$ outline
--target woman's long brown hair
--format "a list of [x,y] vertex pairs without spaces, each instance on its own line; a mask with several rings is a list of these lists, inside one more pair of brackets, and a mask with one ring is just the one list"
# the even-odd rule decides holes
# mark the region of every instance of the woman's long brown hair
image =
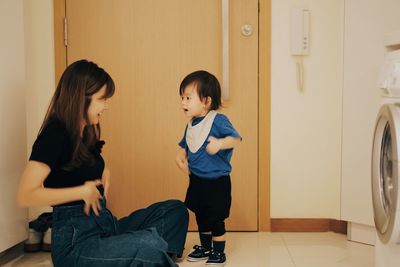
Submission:
[[[56,89],[48,109],[43,123],[39,133],[52,121],[58,121],[64,124],[69,136],[72,147],[72,155],[71,160],[64,168],[68,170],[74,169],[82,165],[82,163],[93,163],[93,153],[90,151],[95,148],[96,143],[100,138],[100,125],[90,125],[88,120],[87,113],[93,95],[105,86],[106,90],[103,98],[109,98],[114,94],[115,88],[114,82],[109,74],[95,63],[85,60],[79,60],[68,66],[62,75]],[[86,125],[81,136],[82,128],[82,122],[86,122]]]

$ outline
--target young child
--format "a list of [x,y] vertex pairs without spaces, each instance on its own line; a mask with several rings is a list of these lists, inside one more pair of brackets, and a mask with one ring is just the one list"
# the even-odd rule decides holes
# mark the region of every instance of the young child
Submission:
[[226,261],[225,250],[225,225],[224,220],[229,217],[231,202],[231,184],[230,177],[231,167],[230,160],[232,156],[234,146],[241,142],[241,138],[226,116],[216,112],[221,105],[221,92],[220,85],[215,76],[205,71],[196,71],[185,77],[180,86],[180,93],[182,100],[182,106],[184,113],[190,120],[187,126],[183,137],[179,144],[180,148],[176,160],[178,167],[190,177],[190,181],[186,196],[185,203],[188,208],[195,213],[197,222],[201,245],[194,246],[194,251],[187,256],[187,261],[198,261],[207,259],[206,265],[224,265]]

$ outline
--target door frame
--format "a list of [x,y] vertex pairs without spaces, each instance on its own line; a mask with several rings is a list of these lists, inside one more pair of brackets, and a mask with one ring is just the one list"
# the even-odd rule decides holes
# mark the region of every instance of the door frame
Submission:
[[[258,61],[259,59],[258,104],[258,231],[270,231],[270,92],[271,54],[270,56],[271,46],[271,0],[259,0],[259,46]],[[54,37],[55,59],[55,81],[57,83],[66,67],[67,50],[64,41],[64,20],[66,12],[65,4],[65,0],[53,0],[54,16]]]

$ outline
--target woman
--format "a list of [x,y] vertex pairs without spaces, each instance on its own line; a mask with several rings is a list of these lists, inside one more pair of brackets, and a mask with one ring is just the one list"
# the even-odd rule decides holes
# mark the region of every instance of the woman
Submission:
[[64,72],[59,82],[36,140],[33,146],[31,155],[23,173],[17,194],[17,201],[22,207],[53,206],[52,255],[54,266],[176,266],[170,256],[182,254],[188,225],[188,213],[183,203],[176,199],[154,204],[147,208],[139,210],[118,221],[106,207],[106,199],[110,182],[110,174],[101,155],[101,149],[104,143],[100,138],[99,116],[107,109],[107,101],[114,93],[114,82],[108,73],[94,63],[86,60],[81,60],[71,64]]

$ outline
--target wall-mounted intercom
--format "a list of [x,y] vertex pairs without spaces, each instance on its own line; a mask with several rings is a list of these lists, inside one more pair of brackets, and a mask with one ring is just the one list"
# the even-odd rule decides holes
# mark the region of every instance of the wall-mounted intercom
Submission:
[[309,9],[296,7],[291,9],[291,55],[295,57],[296,66],[297,86],[300,91],[304,91],[304,74],[303,57],[309,54],[310,46],[310,13]]
[[310,36],[310,13],[308,9],[302,8],[293,8],[291,11],[291,55],[308,55],[309,51]]

